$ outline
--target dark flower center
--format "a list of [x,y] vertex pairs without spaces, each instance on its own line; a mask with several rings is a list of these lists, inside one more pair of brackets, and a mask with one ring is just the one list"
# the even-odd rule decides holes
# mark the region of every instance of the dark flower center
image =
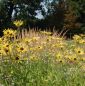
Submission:
[[77,60],[75,57],[74,60]]
[[81,53],[81,51],[78,51],[78,53]]
[[24,50],[23,46],[22,48],[21,46],[20,50]]
[[19,60],[19,57],[17,57],[14,59]]
[[9,32],[6,33],[9,34]]
[[60,63],[62,63],[62,60],[60,60]]
[[5,49],[6,54],[8,52],[10,51],[7,49]]
[[6,47],[9,47],[9,45],[6,45]]

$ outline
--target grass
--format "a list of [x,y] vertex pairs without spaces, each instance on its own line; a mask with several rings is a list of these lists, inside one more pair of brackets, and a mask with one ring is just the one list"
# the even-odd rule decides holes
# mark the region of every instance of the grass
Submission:
[[0,83],[1,83],[5,86],[84,86],[85,84],[85,72],[81,70],[80,66],[79,66],[75,64],[70,65],[68,64],[62,64],[60,63],[56,65],[56,62],[55,64],[51,62],[47,63],[42,61],[33,62],[29,62],[27,63],[23,61],[22,63],[16,63],[16,64],[5,62],[3,63],[0,71],[1,72],[0,74],[1,80],[0,78]]
[[36,32],[37,31],[32,31],[26,32],[28,31],[22,31],[22,36],[21,36],[17,34],[15,36],[16,31],[6,30],[3,32],[5,33],[3,37],[1,38],[0,39],[0,52],[1,50],[0,57],[0,86],[85,86],[85,47],[84,36],[76,35],[74,36],[74,40],[68,41],[66,40],[62,37],[60,37],[54,33],[55,34],[51,35],[51,32],[42,31]]

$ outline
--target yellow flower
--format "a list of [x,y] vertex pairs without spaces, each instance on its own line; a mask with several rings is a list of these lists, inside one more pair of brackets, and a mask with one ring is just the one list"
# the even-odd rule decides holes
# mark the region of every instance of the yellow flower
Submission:
[[46,41],[49,42],[52,40],[49,38],[47,38]]
[[[10,49],[8,48],[3,48],[1,49],[0,50],[0,56],[6,56],[10,54]],[[4,59],[5,59],[5,58],[4,57]]]
[[5,48],[9,48],[10,44],[8,43],[4,43],[3,47]]
[[22,40],[26,43],[30,43],[32,40],[33,39],[25,38]]
[[74,50],[77,54],[82,55],[84,54],[84,50],[82,48],[78,47],[79,48],[75,48]]
[[16,31],[11,29],[11,27],[9,30],[9,27],[6,31],[6,28],[3,32],[4,36],[7,37],[14,37],[16,35]]
[[82,39],[80,38],[82,37],[78,35],[74,35],[73,38],[75,41],[78,40]]
[[51,32],[43,31],[39,31],[42,33],[48,35],[52,35],[52,33]]
[[74,34],[73,39],[76,43],[80,43],[82,39],[83,38],[79,35],[75,35]]
[[20,60],[20,58],[21,57],[17,56],[16,55],[15,60]]
[[13,62],[20,60],[21,60],[21,55],[19,54],[14,54],[11,58],[11,60],[15,61]]
[[80,45],[81,44],[85,44],[85,40],[84,39],[80,39],[82,40],[79,40]]
[[24,47],[21,46],[17,48],[17,50],[19,53],[23,53],[27,51],[28,50]]
[[59,52],[56,56],[56,60],[57,62],[64,63],[65,61],[61,52]]
[[37,49],[39,50],[43,49],[43,46],[38,46]]
[[56,55],[56,60],[61,59],[63,56],[61,52],[58,52]]
[[21,44],[18,44],[16,48],[17,52],[22,53],[24,53],[28,51],[28,47],[24,44],[20,43]]
[[80,34],[81,37],[85,37],[85,35],[84,34]]
[[12,53],[12,45],[7,43],[3,43],[1,48],[2,48],[3,55],[8,55]]
[[28,49],[31,51],[36,51],[36,47],[32,47]]
[[5,53],[9,53],[9,48],[4,48]]
[[33,37],[32,39],[33,41],[37,41],[41,38],[39,37]]
[[78,59],[76,54],[71,54],[73,55],[68,55],[66,58],[71,61],[72,61],[72,62],[77,60]]
[[64,59],[59,59],[58,62],[63,63],[65,62]]
[[32,47],[31,46],[30,51],[39,51],[43,49],[43,46],[34,46],[36,47]]
[[80,59],[81,61],[85,61],[85,57],[81,57]]
[[22,63],[22,59],[23,60],[21,56],[19,55],[21,54],[16,54],[18,55],[14,56],[11,58],[14,63],[18,62],[16,63]]
[[21,20],[17,20],[13,22],[17,28],[18,27],[19,27],[23,25],[23,21]]
[[32,55],[32,57],[31,55],[29,59],[32,61],[34,61],[38,60],[38,56],[37,58],[35,55]]

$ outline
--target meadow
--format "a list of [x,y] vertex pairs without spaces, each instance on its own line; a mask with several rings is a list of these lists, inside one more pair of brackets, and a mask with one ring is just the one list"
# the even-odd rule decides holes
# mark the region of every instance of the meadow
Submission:
[[78,35],[74,35],[72,40],[66,40],[66,39],[55,32],[54,33],[46,31],[38,31],[32,30],[26,31],[28,30],[22,30],[20,35],[20,33],[19,30],[14,30],[10,28],[3,30],[3,35],[0,39],[0,86],[85,86],[85,35],[83,34]]

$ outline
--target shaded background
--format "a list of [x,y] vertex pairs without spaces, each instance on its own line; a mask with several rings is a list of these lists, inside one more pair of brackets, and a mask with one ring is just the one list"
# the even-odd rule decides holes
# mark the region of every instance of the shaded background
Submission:
[[54,28],[58,31],[62,31],[64,29],[65,31],[68,30],[67,34],[66,34],[68,37],[73,35],[76,34],[85,33],[85,0],[0,0],[0,34],[2,34],[3,29],[10,27],[9,28],[13,27],[11,28],[17,28],[13,25],[13,21],[16,20],[23,20],[24,22],[24,23],[23,27],[28,29],[29,27],[33,28],[34,27],[41,28],[43,30],[48,29],[50,28],[52,32],[53,28]]

